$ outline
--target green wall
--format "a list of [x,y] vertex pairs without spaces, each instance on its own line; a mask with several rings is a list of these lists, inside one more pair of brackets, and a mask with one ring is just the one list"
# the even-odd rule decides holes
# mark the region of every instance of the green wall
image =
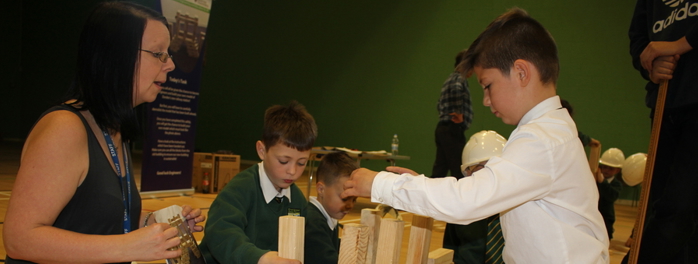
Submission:
[[[294,99],[304,104],[315,117],[319,128],[317,145],[346,147],[364,150],[388,150],[392,134],[397,133],[400,139],[400,154],[412,156],[412,160],[397,163],[423,173],[430,173],[435,153],[433,133],[437,120],[436,104],[441,85],[452,69],[454,55],[465,47],[498,15],[515,6],[523,8],[547,27],[558,43],[561,66],[558,93],[574,105],[578,129],[602,142],[604,149],[617,146],[628,155],[638,152],[646,152],[649,139],[649,111],[644,105],[644,82],[632,67],[628,49],[627,33],[635,1],[544,1],[536,0],[504,1],[218,1],[214,2],[207,35],[206,58],[198,117],[196,148],[201,151],[231,150],[248,160],[257,160],[253,145],[261,133],[264,109],[274,104],[285,104]],[[78,34],[90,8],[98,1],[38,1],[24,2],[21,13],[11,15],[21,32],[21,42],[8,41],[21,56],[20,64],[14,56],[2,64],[11,68],[8,80],[19,80],[19,84],[10,83],[11,90],[2,89],[3,106],[10,111],[1,111],[0,135],[6,138],[24,138],[39,114],[65,92],[73,72]],[[507,137],[514,127],[503,124],[481,104],[483,90],[472,77],[470,83],[474,104],[475,118],[467,136],[484,129],[495,130]],[[369,160],[361,164],[373,169],[381,169],[387,163]],[[151,6],[156,0],[140,0]]]
[[[573,104],[579,129],[602,142],[604,148],[617,147],[629,154],[646,151],[649,134],[648,110],[644,106],[644,82],[632,67],[628,50],[627,31],[635,2],[627,1],[347,1],[340,2],[252,1],[214,1],[208,33],[207,53],[196,141],[197,148],[206,151],[225,149],[241,154],[244,159],[256,159],[253,144],[260,137],[264,110],[274,104],[284,104],[293,99],[303,102],[315,117],[319,127],[318,145],[347,147],[368,150],[388,149],[392,135],[398,133],[400,140],[400,153],[411,156],[412,160],[398,163],[421,172],[430,173],[435,153],[433,132],[437,121],[436,103],[441,85],[452,69],[454,55],[469,44],[495,17],[513,6],[524,8],[547,27],[558,43],[561,66],[558,93]],[[484,129],[493,129],[507,137],[514,127],[503,124],[482,105],[482,90],[474,77],[470,81],[474,104],[475,118],[467,136]],[[384,162],[371,161],[362,163],[377,170],[384,166]]]

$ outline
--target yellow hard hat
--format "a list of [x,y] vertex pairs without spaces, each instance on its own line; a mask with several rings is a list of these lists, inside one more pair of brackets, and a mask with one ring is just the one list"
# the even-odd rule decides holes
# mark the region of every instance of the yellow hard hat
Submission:
[[503,148],[507,141],[505,138],[494,131],[488,130],[483,130],[472,135],[464,148],[462,154],[462,160],[461,171],[463,171],[469,166],[488,160],[492,157],[501,155]]
[[599,161],[599,163],[603,164],[604,165],[616,168],[623,168],[623,164],[625,160],[625,157],[623,153],[620,149],[616,148],[610,148],[603,153]]
[[642,182],[644,177],[645,167],[646,162],[647,158],[647,154],[643,153],[637,153],[630,156],[624,161],[622,174],[622,178],[624,182],[630,186],[634,186]]

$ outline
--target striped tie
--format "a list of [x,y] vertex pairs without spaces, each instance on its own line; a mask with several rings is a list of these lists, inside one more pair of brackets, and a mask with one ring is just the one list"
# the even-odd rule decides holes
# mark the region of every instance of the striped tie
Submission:
[[486,248],[486,256],[485,264],[503,264],[502,253],[504,245],[504,240],[500,224],[499,213],[489,218]]

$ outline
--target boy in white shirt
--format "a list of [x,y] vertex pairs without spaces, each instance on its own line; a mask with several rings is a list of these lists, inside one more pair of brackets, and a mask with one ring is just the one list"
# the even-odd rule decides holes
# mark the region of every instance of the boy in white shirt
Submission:
[[[608,239],[602,218],[597,208],[598,194],[583,148],[578,139],[576,126],[556,94],[556,85],[559,69],[556,44],[547,30],[522,9],[513,9],[494,20],[470,46],[458,70],[463,74],[474,72],[484,90],[483,103],[506,124],[516,125],[500,157],[492,157],[482,170],[458,181],[454,178],[429,179],[423,176],[400,175],[388,172],[376,172],[361,168],[353,172],[351,180],[346,182],[344,196],[371,197],[372,201],[451,223],[467,224],[499,213],[506,243],[503,254],[505,263],[609,263]],[[398,173],[409,170],[390,168]]]

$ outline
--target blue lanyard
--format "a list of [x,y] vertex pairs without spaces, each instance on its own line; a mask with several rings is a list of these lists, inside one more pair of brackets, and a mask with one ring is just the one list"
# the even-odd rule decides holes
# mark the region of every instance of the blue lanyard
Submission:
[[111,157],[116,169],[117,175],[119,179],[122,196],[122,200],[124,205],[124,215],[123,224],[124,234],[129,233],[131,230],[130,205],[131,205],[130,170],[126,153],[125,144],[121,144],[124,149],[124,158],[125,166],[127,191],[127,195],[124,194],[123,181],[121,174],[119,159],[118,155],[111,137],[106,131],[102,131],[106,141]]

